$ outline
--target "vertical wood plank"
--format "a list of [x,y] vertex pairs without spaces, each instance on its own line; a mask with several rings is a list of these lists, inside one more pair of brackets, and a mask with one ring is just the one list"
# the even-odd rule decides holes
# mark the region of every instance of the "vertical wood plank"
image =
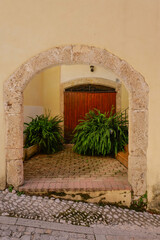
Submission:
[[95,108],[99,109],[102,113],[106,112],[106,113],[111,111],[112,105],[113,105],[115,109],[114,109],[113,113],[115,113],[116,105],[116,93],[100,93],[80,92],[64,92],[64,135],[66,140],[69,141],[71,140],[72,133],[74,129],[79,122],[78,120],[84,118],[85,114],[89,112],[89,110],[93,110]]

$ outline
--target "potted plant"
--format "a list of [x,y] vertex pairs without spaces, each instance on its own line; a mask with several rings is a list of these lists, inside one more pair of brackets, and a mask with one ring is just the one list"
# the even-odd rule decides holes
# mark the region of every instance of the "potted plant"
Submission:
[[[39,151],[43,153],[50,154],[54,153],[63,149],[63,143],[62,128],[59,124],[63,121],[62,120],[60,116],[51,117],[50,114],[43,114],[38,116],[38,115],[34,118],[30,118],[32,119],[30,123],[24,123],[27,127],[24,131],[25,136],[26,136],[24,148],[28,148],[32,146],[33,149]],[[33,146],[37,146],[38,147],[33,147]]]
[[84,119],[79,121],[81,122],[76,126],[74,131],[75,133],[73,140],[74,145],[73,150],[78,153],[84,155],[104,155],[102,156],[111,155],[116,155],[118,151],[123,151],[125,146],[128,142],[128,121],[122,113],[117,113],[113,115],[111,110],[111,114],[101,113],[99,110],[95,109],[86,114]]

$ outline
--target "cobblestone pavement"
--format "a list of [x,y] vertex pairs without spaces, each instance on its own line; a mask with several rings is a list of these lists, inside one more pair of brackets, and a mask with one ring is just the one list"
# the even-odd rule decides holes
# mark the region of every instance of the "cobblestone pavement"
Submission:
[[8,188],[4,191],[0,191],[0,215],[5,216],[19,217],[19,218],[40,220],[52,222],[57,223],[69,224],[81,226],[91,227],[95,225],[100,224],[104,226],[108,226],[113,227],[115,226],[122,227],[126,225],[132,226],[132,225],[143,228],[147,228],[160,229],[160,215],[152,214],[145,212],[137,212],[133,210],[125,209],[118,207],[109,205],[101,206],[91,203],[78,202],[56,199],[52,197],[51,198],[38,196],[27,196],[23,194],[20,196],[18,196],[14,189],[12,192],[8,192]]
[[24,161],[24,172],[25,180],[36,178],[71,178],[75,177],[76,178],[80,177],[85,178],[94,177],[123,176],[127,176],[127,170],[120,162],[113,158],[109,157],[82,156],[77,154],[72,151],[72,146],[66,148],[62,151],[52,155],[46,155],[40,154],[31,158],[31,159]]
[[151,228],[145,229],[132,225],[133,226],[125,225],[117,228],[117,226],[109,226],[109,227],[101,225],[97,225],[90,227],[84,227],[65,224],[56,223],[52,223],[44,221],[23,219],[21,218],[13,218],[4,216],[0,216],[0,240],[19,240],[17,239],[25,240],[137,240],[144,239],[151,240],[156,240],[160,239],[160,229],[155,229]]

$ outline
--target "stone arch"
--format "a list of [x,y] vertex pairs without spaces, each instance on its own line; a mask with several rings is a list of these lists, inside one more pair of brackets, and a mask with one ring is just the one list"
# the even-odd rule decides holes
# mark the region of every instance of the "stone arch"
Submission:
[[60,107],[61,111],[61,115],[64,116],[64,92],[66,88],[72,87],[78,85],[92,84],[105,86],[109,87],[114,88],[117,94],[116,95],[116,111],[120,111],[121,109],[121,84],[122,83],[118,82],[103,78],[92,77],[87,77],[85,78],[77,78],[73,80],[67,81],[60,84],[60,102],[61,106]]
[[148,94],[149,90],[143,76],[135,70],[125,61],[107,51],[107,50],[85,45],[70,45],[68,46],[54,47],[33,57],[19,67],[4,83],[4,105],[6,128],[6,150],[7,172],[7,183],[17,187],[23,184],[24,180],[23,173],[23,92],[25,88],[34,75],[47,68],[63,64],[87,64],[100,66],[104,68],[108,68],[121,78],[125,86],[129,93],[129,157],[128,178],[134,192],[134,195],[141,195],[145,193],[146,189],[147,152],[148,138]]

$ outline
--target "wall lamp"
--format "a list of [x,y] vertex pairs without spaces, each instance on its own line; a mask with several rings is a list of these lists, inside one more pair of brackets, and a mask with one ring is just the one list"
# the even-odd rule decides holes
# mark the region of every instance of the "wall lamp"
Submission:
[[93,72],[94,72],[94,66],[92,64],[90,67],[90,71]]

